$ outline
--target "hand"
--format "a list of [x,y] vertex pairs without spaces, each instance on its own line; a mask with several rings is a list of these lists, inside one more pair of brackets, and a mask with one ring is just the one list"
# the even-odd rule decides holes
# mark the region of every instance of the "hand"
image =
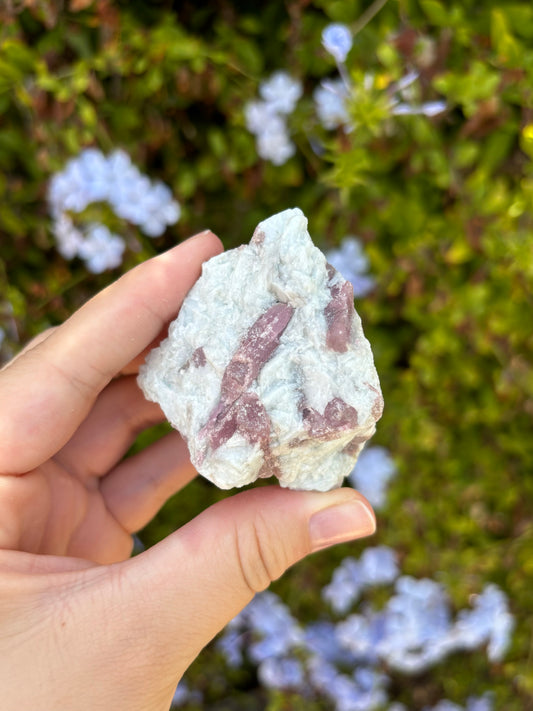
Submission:
[[175,431],[134,456],[122,458],[140,430],[164,419],[158,406],[143,399],[134,376],[148,349],[159,340],[200,272],[202,262],[222,250],[218,239],[208,231],[133,269],[82,307],[65,324],[42,335],[0,372],[0,681],[3,711],[37,708],[46,711],[104,710],[109,711],[162,711],[168,709],[178,679],[208,641],[260,591],[302,557],[319,548],[372,533],[376,523],[367,501],[348,487],[324,494],[263,487],[236,495],[213,506],[148,551],[131,559],[132,534],[151,519],[165,501],[195,475],[184,443]]

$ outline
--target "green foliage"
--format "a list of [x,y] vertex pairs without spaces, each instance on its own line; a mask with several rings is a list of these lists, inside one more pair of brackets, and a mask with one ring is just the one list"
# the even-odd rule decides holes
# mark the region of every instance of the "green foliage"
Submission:
[[[137,235],[121,271],[209,225],[230,248],[248,240],[259,219],[296,204],[309,216],[311,235],[326,249],[350,232],[363,237],[379,287],[357,305],[373,347],[387,405],[375,439],[390,449],[401,468],[386,510],[380,517],[377,541],[398,549],[406,573],[444,580],[459,608],[489,580],[506,590],[518,624],[513,646],[504,663],[490,666],[482,655],[449,661],[430,678],[394,680],[399,698],[415,710],[445,694],[461,703],[473,690],[495,689],[498,709],[533,709],[533,673],[530,660],[531,592],[533,585],[533,335],[533,242],[531,209],[533,202],[533,9],[528,1],[391,0],[358,34],[347,65],[357,89],[349,109],[354,131],[325,131],[313,115],[310,94],[321,78],[335,74],[333,62],[320,47],[320,30],[333,19],[355,26],[369,1],[292,0],[250,5],[230,0],[216,0],[203,7],[185,3],[98,0],[70,3],[70,10],[51,2],[11,2],[0,13],[0,314],[6,334],[4,354],[44,328],[58,323],[122,271],[94,276],[78,262],[67,263],[56,252],[45,201],[48,179],[84,147],[124,148],[142,171],[169,184],[183,207],[182,220],[153,242]],[[307,94],[290,120],[298,153],[279,168],[257,158],[254,140],[244,127],[243,106],[257,95],[259,80],[282,67],[303,80]],[[308,709],[301,699],[260,691],[250,670],[223,677],[217,652],[207,650],[191,671],[191,682],[202,689],[211,709]],[[355,548],[344,546],[304,561],[275,585],[299,616],[321,615],[319,591],[340,559]],[[140,536],[149,545],[222,495],[204,482],[193,482]],[[387,98],[390,87],[412,67],[421,73],[414,102],[445,99],[448,108],[440,117],[393,116]],[[320,156],[310,149],[310,140],[323,146]]]

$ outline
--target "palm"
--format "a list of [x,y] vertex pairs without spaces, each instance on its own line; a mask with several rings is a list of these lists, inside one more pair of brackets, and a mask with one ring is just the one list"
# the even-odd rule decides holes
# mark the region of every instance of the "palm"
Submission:
[[134,456],[123,459],[139,432],[163,418],[158,406],[145,400],[137,385],[135,376],[147,350],[160,339],[188,290],[198,278],[202,263],[222,249],[218,239],[208,231],[137,267],[88,302],[63,325],[43,335],[0,373],[0,549],[17,550],[37,554],[68,555],[106,563],[127,558],[132,548],[131,534],[149,521],[167,499],[194,475],[184,443],[175,431]]
[[2,548],[12,548],[33,553],[59,555],[70,555],[102,561],[103,551],[113,552],[115,558],[126,558],[131,549],[131,538],[107,507],[98,482],[94,477],[89,477],[84,481],[52,459],[27,475],[12,478],[4,484],[9,490],[3,500],[11,511],[0,510],[0,517],[8,522],[13,512],[13,501],[24,503],[21,507],[16,527],[8,527],[3,530]]
[[[116,379],[102,391],[88,415],[64,446],[50,459],[28,473],[3,478],[5,495],[0,500],[0,520],[4,521],[1,534],[0,547],[27,551],[32,553],[76,556],[103,563],[125,559],[130,555],[132,547],[132,533],[148,521],[170,493],[179,488],[195,472],[188,460],[185,446],[176,433],[170,434],[146,452],[127,459],[122,459],[138,431],[161,420],[163,415],[157,405],[145,401],[132,375]],[[159,476],[153,462],[148,467],[148,453],[166,467],[164,478]],[[12,516],[16,509],[19,516]]]

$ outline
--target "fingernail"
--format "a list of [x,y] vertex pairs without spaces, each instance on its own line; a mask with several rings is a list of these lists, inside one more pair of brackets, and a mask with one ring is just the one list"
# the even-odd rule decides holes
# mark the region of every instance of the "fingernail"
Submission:
[[214,235],[214,234],[211,230],[207,229],[193,235],[186,240],[184,241],[193,240],[194,240],[198,238],[202,238],[209,235]]
[[309,532],[313,552],[336,544],[368,536],[374,533],[376,529],[376,522],[374,514],[370,506],[361,500],[357,499],[350,502],[336,505],[319,511],[312,515],[309,524]]

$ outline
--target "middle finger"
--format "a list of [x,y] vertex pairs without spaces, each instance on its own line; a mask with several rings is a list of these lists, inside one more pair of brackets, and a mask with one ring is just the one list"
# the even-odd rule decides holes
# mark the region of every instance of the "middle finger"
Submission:
[[57,462],[81,479],[103,476],[121,460],[140,432],[149,427],[164,421],[164,416],[159,406],[146,400],[136,381],[136,377],[132,375],[121,377],[112,381],[98,396],[91,411],[68,442],[54,457]]

